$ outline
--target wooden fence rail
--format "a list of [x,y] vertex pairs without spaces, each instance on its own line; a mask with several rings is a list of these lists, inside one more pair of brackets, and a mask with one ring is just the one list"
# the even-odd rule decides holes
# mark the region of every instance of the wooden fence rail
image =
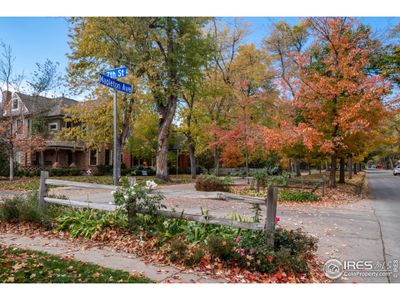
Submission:
[[[315,179],[295,178],[289,178],[286,180],[286,184],[282,185],[273,185],[278,188],[297,189],[308,189],[314,192],[319,188],[321,188],[321,192],[322,196],[325,196],[327,183],[326,177],[324,174],[321,179]],[[257,182],[257,179],[253,177],[246,177],[240,179],[247,179],[247,182],[237,183],[233,183],[229,186],[246,186],[255,185],[258,193],[261,186],[261,184]]]
[[[268,195],[266,198],[248,197],[244,197],[219,193],[215,200],[232,201],[242,201],[240,202],[256,205],[265,205],[266,209],[266,218],[264,224],[253,222],[241,222],[234,220],[224,218],[220,218],[208,215],[198,215],[185,213],[184,211],[180,212],[165,210],[157,210],[156,213],[168,218],[182,218],[190,221],[194,221],[205,224],[222,225],[237,228],[264,231],[268,233],[267,243],[273,244],[273,232],[275,231],[276,219],[276,212],[278,193],[278,187],[268,187]],[[49,203],[80,208],[88,208],[107,211],[115,211],[118,207],[114,204],[107,204],[88,202],[60,199],[48,197],[48,185],[59,186],[64,186],[93,189],[94,188],[110,190],[117,190],[116,186],[111,185],[95,184],[69,181],[50,179],[47,171],[41,171],[39,194],[39,206],[44,206]],[[147,213],[143,210],[137,212]],[[214,199],[211,197],[208,199]]]

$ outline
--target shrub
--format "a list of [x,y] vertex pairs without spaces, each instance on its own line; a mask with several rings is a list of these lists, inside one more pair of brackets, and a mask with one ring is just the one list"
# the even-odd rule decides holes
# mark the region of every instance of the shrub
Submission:
[[98,231],[105,228],[110,227],[110,228],[117,227],[126,227],[127,225],[126,217],[118,211],[114,212],[108,212],[89,209],[80,209],[76,210],[71,210],[56,218],[57,228],[59,230],[67,230],[72,237],[76,237],[81,236],[89,239]]
[[319,197],[311,192],[303,191],[299,190],[295,191],[287,190],[281,190],[279,194],[279,201],[301,202],[310,202],[319,201],[320,199]]
[[2,203],[0,205],[0,218],[8,222],[18,222],[20,218],[20,216],[21,208],[23,204],[21,198],[17,197],[14,198],[8,199],[7,199]]
[[28,222],[38,223],[43,225],[47,228],[52,228],[52,219],[60,210],[57,211],[52,208],[52,206],[40,208],[38,204],[38,197],[37,193],[32,193],[25,198],[20,196],[14,197],[15,198],[6,199],[0,206],[0,218],[8,222],[19,222],[23,221]]
[[216,235],[212,234],[209,238],[207,242],[208,249],[212,258],[217,258],[221,260],[222,261],[227,261],[235,257],[235,244],[233,239],[231,238],[226,238]]
[[214,175],[202,175],[197,178],[195,186],[196,190],[201,191],[229,191],[229,184],[232,183],[232,179],[229,177],[221,178]]
[[188,266],[192,266],[200,263],[202,258],[203,258],[205,254],[203,250],[200,248],[195,248],[190,256],[185,259],[185,264]]
[[269,247],[265,242],[265,237],[263,232],[243,231],[239,239],[237,240],[238,244],[236,250],[238,254],[237,261],[240,266],[252,270],[264,273],[274,273],[280,268],[286,272],[303,273],[307,273],[307,257],[315,252],[317,248],[317,239],[309,236],[300,230],[286,230],[279,227],[275,233],[275,243],[274,247]]
[[97,165],[97,170],[95,174],[95,176],[99,176],[112,175],[113,170],[113,166],[99,165],[98,167]]
[[157,210],[166,207],[160,203],[165,198],[162,194],[158,192],[151,192],[158,186],[153,180],[149,180],[144,183],[136,183],[132,186],[128,186],[125,182],[125,186],[117,189],[117,191],[113,192],[115,203],[120,209],[128,214],[129,227],[132,229],[136,229],[137,221],[136,213],[140,212],[144,213],[153,217],[150,221],[151,224],[156,223],[157,218],[155,217]]
[[68,168],[66,169],[50,169],[48,170],[49,174],[49,176],[61,176],[59,177],[66,176],[79,176],[83,173],[82,172],[80,169],[72,168]]
[[185,242],[179,239],[174,239],[176,240],[173,240],[170,247],[169,256],[171,262],[177,262],[185,259],[187,253],[188,247]]

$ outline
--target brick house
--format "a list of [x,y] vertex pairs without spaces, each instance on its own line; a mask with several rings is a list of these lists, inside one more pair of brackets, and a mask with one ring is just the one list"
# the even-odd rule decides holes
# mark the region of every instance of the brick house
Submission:
[[[54,168],[78,168],[82,170],[90,169],[94,170],[100,165],[112,165],[112,147],[108,147],[104,149],[86,149],[84,143],[69,141],[59,141],[54,139],[54,135],[62,128],[71,126],[71,124],[64,122],[64,108],[78,104],[78,101],[64,97],[51,98],[40,96],[32,96],[17,92],[11,94],[10,92],[3,92],[3,111],[0,110],[0,117],[5,118],[12,116],[20,116],[15,121],[13,127],[17,136],[23,138],[24,134],[32,134],[32,124],[34,119],[39,115],[43,118],[43,122],[45,127],[44,140],[45,147],[43,151],[37,152],[22,152],[17,150],[15,157],[19,167],[23,169]],[[131,156],[124,151],[123,157],[123,161],[131,163]],[[23,130],[21,129],[22,124]]]

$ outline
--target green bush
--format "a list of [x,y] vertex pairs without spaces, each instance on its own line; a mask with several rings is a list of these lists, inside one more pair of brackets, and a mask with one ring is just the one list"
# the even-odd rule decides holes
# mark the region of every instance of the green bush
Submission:
[[67,168],[65,169],[49,169],[48,172],[49,172],[49,176],[61,176],[59,177],[66,176],[79,176],[83,173],[82,172],[80,169],[72,168]]
[[221,260],[222,261],[227,261],[235,257],[235,246],[234,239],[232,238],[226,238],[216,235],[213,234],[208,238],[207,243],[208,249],[210,253],[212,258],[217,258]]
[[202,258],[203,258],[205,254],[203,250],[200,248],[195,248],[192,254],[185,259],[185,263],[187,266],[191,266],[196,265],[200,263]]
[[95,176],[99,176],[112,175],[113,171],[113,166],[111,165],[105,166],[107,165],[101,165],[97,166],[97,171],[95,172]]
[[196,183],[195,186],[196,190],[201,191],[229,191],[229,184],[233,182],[232,178],[230,177],[221,178],[214,175],[209,175],[205,174],[197,177]]
[[275,232],[275,243],[273,247],[268,246],[265,242],[265,236],[263,232],[243,231],[237,241],[236,251],[238,255],[236,258],[239,265],[245,268],[264,273],[275,273],[280,267],[286,272],[303,273],[307,273],[307,257],[313,254],[317,249],[317,239],[307,235],[301,230],[286,230],[279,227]]
[[279,201],[298,202],[313,202],[318,201],[321,199],[319,197],[311,192],[304,191],[298,190],[284,190],[282,189],[279,193]]
[[38,204],[38,197],[37,193],[31,193],[26,198],[19,196],[5,200],[4,203],[0,204],[0,219],[9,222],[21,222],[21,221],[37,223],[41,224],[48,228],[52,226],[52,221],[55,215],[59,214],[61,210],[60,208],[56,209],[55,210],[53,206],[49,205],[46,207],[40,208]]
[[176,239],[172,241],[169,253],[169,257],[172,263],[173,262],[178,262],[183,260],[186,259],[187,252],[188,248],[187,244],[183,241],[179,239]]
[[108,227],[127,227],[127,221],[126,216],[119,211],[113,212],[108,212],[89,209],[77,209],[68,211],[56,218],[57,230],[67,230],[72,237],[76,237],[81,236],[87,238],[91,238],[95,232]]
[[8,222],[18,222],[20,218],[21,206],[22,208],[23,204],[21,198],[15,197],[16,198],[7,199],[2,203],[0,205],[0,219],[4,220]]

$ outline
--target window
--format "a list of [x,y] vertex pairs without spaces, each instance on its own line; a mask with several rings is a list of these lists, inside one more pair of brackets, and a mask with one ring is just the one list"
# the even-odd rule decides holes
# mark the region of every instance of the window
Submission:
[[72,122],[68,121],[67,123],[66,121],[65,127],[67,128],[71,128],[72,126]]
[[16,154],[16,160],[18,164],[22,164],[23,160],[23,153],[19,151],[17,151]]
[[53,131],[57,131],[58,129],[58,123],[56,122],[52,123],[49,123],[48,127],[49,125],[49,130]]
[[19,102],[17,98],[16,100],[15,97],[12,101],[12,110],[17,110],[19,106]]
[[89,152],[89,165],[92,166],[96,166],[97,164],[97,159],[98,155],[97,150],[94,150],[90,149]]

